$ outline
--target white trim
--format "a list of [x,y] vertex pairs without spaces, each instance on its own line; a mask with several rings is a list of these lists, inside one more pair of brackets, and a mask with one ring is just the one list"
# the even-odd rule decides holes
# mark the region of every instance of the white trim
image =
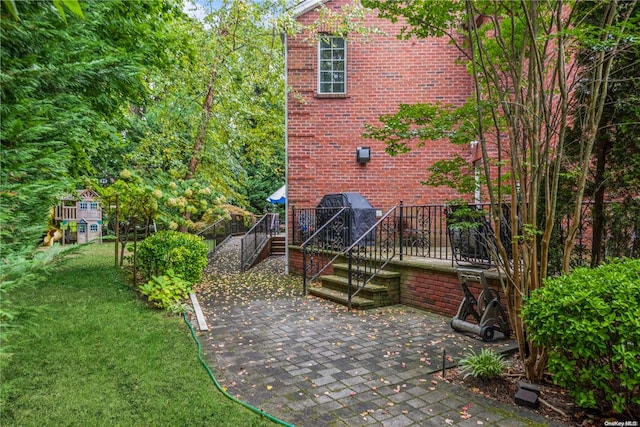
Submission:
[[331,0],[305,0],[300,3],[291,9],[291,12],[294,18],[297,18],[303,15],[321,5]]
[[284,137],[285,151],[285,183],[286,187],[285,200],[285,274],[289,275],[289,219],[289,197],[288,190],[289,168],[289,144],[288,119],[289,109],[288,96],[289,92],[288,71],[288,37],[286,33],[284,33],[283,43],[284,45],[284,77],[285,85],[284,89],[285,103],[285,133]]

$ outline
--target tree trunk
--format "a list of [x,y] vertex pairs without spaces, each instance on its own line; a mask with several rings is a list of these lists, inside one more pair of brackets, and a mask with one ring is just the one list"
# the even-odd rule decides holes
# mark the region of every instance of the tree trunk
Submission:
[[215,91],[215,87],[217,76],[217,71],[216,67],[212,67],[211,75],[209,83],[207,87],[207,93],[203,102],[202,109],[202,119],[199,126],[194,145],[192,150],[191,157],[185,179],[187,180],[194,177],[199,161],[199,155],[204,145],[208,130],[211,117]]

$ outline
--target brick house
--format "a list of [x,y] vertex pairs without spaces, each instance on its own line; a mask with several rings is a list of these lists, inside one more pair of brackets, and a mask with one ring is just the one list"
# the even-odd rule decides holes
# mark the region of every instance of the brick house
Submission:
[[[460,106],[472,93],[472,81],[465,67],[456,63],[460,52],[445,39],[397,40],[402,24],[393,24],[370,13],[368,23],[383,30],[386,35],[373,35],[368,42],[351,42],[334,36],[311,44],[304,36],[286,39],[287,62],[286,67],[289,90],[287,109],[288,203],[297,206],[315,206],[325,194],[340,192],[357,192],[365,196],[375,208],[385,211],[403,200],[405,204],[442,203],[455,195],[446,188],[428,188],[419,183],[426,178],[426,169],[434,162],[461,150],[445,140],[433,142],[402,156],[393,157],[385,153],[385,143],[362,138],[365,123],[376,124],[380,115],[396,113],[399,105],[423,102],[438,102]],[[318,19],[320,4],[337,11],[350,0],[306,0],[293,9],[299,23],[310,24]],[[370,160],[359,162],[356,153],[357,147],[370,147]]]
[[[420,185],[427,175],[427,168],[436,161],[458,154],[473,160],[478,158],[471,145],[464,147],[454,146],[448,140],[433,141],[402,156],[392,157],[386,153],[384,143],[362,137],[365,123],[376,124],[380,115],[396,113],[400,105],[423,102],[438,102],[460,106],[473,94],[473,82],[464,65],[458,63],[460,52],[444,38],[399,40],[402,23],[394,24],[371,13],[367,15],[367,23],[384,31],[384,35],[372,35],[368,41],[353,41],[331,36],[330,32],[316,40],[308,34],[285,38],[287,96],[286,121],[288,237],[288,270],[301,275],[303,269],[302,254],[293,237],[292,208],[314,208],[326,194],[356,192],[364,196],[379,213],[386,212],[401,201],[406,205],[442,204],[457,196],[451,189]],[[400,287],[394,297],[396,302],[448,315],[455,314],[462,296],[455,267],[451,260],[437,264],[392,262],[387,268],[400,273]],[[338,11],[351,0],[304,0],[292,10],[296,18],[302,25],[309,25],[318,19],[320,5]],[[332,265],[326,272],[332,273]]]

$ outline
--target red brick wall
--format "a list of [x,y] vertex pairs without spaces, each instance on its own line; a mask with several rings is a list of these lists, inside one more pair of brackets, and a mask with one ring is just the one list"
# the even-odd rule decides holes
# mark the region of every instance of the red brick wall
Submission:
[[[406,262],[394,260],[384,269],[401,273],[400,296],[400,303],[409,306],[452,317],[456,314],[463,297],[463,293],[460,286],[456,268],[439,266],[435,267],[427,262]],[[289,246],[289,269],[292,274],[302,274],[302,255],[298,247]],[[489,286],[500,293],[501,302],[506,310],[506,302],[505,297],[495,273],[486,273]],[[480,284],[469,283],[469,289],[477,299],[482,289]],[[331,274],[330,270],[323,274]]]
[[[445,269],[441,268],[430,268],[427,263],[421,266],[408,264],[404,266],[402,262],[396,262],[391,269],[402,272],[401,287],[401,304],[416,307],[447,316],[454,316],[457,312],[463,297],[463,293],[459,281],[455,267]],[[489,273],[487,277],[487,281],[490,287],[498,291],[504,308],[506,301],[498,280]],[[469,288],[474,296],[478,298],[483,287],[479,284],[468,283]]]
[[[288,98],[288,191],[289,203],[298,207],[314,207],[325,194],[339,192],[358,192],[364,195],[374,207],[385,211],[403,200],[405,204],[441,203],[453,197],[452,192],[445,188],[429,188],[419,183],[427,177],[427,168],[437,160],[459,153],[466,157],[471,154],[470,146],[456,147],[444,140],[427,142],[424,147],[415,149],[408,154],[392,157],[385,153],[384,143],[362,138],[365,123],[376,124],[380,115],[395,113],[401,103],[434,102],[461,105],[472,94],[472,82],[464,66],[455,64],[461,53],[444,39],[400,40],[396,38],[401,24],[395,25],[371,15],[370,22],[388,33],[383,36],[373,36],[369,42],[349,42],[347,49],[347,97],[326,99],[316,97],[317,75],[317,45],[304,40],[305,37],[288,38],[288,85],[292,91]],[[355,151],[357,146],[370,146],[372,153],[371,161],[363,165],[357,164]],[[317,18],[318,14],[312,11],[300,17],[300,21],[308,24]],[[338,0],[325,3],[329,7],[337,9],[351,0]]]

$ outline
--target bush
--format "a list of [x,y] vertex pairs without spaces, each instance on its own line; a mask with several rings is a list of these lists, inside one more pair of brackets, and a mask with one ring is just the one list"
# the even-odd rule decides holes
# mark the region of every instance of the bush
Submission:
[[163,276],[155,276],[148,282],[140,287],[140,292],[148,297],[149,301],[159,308],[175,311],[177,307],[182,306],[181,301],[189,297],[189,293],[193,290],[192,285],[185,280],[175,274],[172,270],[168,270]]
[[490,379],[500,377],[504,369],[508,366],[508,362],[504,360],[504,358],[502,354],[497,353],[491,349],[485,348],[478,354],[472,350],[466,354],[464,358],[460,360],[459,364],[461,373],[464,374],[464,378],[471,376],[482,379]]
[[135,255],[139,268],[148,280],[155,276],[161,276],[172,270],[175,275],[185,280],[190,284],[196,283],[201,279],[203,270],[207,263],[208,250],[203,240],[199,236],[173,231],[160,231],[146,238],[139,246]]
[[534,342],[545,346],[549,352],[549,371],[554,375],[554,381],[569,390],[579,406],[587,408],[596,408],[604,412],[613,410],[617,413],[640,417],[640,260],[626,260],[614,262],[594,269],[578,268],[568,275],[546,280],[544,287],[534,291],[523,308],[523,315],[529,336]]

